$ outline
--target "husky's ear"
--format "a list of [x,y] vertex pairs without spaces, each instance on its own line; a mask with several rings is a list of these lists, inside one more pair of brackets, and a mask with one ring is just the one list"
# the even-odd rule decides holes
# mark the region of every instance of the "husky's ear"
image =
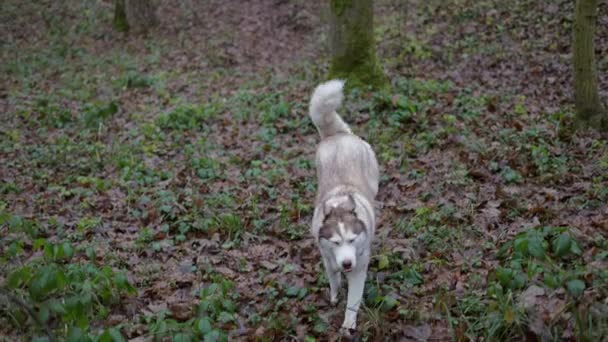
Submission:
[[349,211],[353,213],[355,213],[356,203],[352,195],[348,195],[348,198],[345,205],[344,209]]
[[325,224],[320,228],[319,233],[319,239],[324,239],[328,240],[332,237],[333,233],[333,230],[331,226],[326,224]]
[[352,227],[351,228],[353,232],[354,233],[358,235],[359,234],[366,232],[366,230],[364,222],[358,219],[357,218],[354,222]]
[[328,202],[325,202],[323,205],[323,209],[324,221],[329,216],[333,208]]

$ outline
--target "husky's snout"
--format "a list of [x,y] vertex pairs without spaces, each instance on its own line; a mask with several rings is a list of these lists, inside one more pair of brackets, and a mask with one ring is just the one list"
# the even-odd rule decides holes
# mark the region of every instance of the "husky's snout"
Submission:
[[345,271],[350,271],[352,264],[353,263],[349,260],[346,260],[342,262],[342,266]]
[[356,249],[353,245],[345,243],[336,249],[336,254],[335,252],[336,260],[336,264],[341,267],[342,271],[346,272],[350,271],[356,267]]

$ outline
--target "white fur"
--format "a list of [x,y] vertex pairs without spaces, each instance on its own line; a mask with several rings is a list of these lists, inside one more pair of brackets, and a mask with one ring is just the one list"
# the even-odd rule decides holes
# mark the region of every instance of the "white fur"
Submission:
[[358,236],[350,231],[346,230],[343,223],[339,223],[338,227],[339,233],[340,245],[334,249],[334,253],[336,261],[336,264],[344,271],[343,262],[350,262],[351,266],[349,269],[353,269],[356,268],[356,248],[350,240],[354,239]]
[[346,133],[352,133],[347,124],[339,117],[336,111],[341,105],[343,98],[343,87],[345,82],[341,80],[332,80],[317,86],[311,98],[309,109],[310,117],[317,128],[322,138],[341,132]]
[[345,196],[339,196],[333,197],[329,199],[325,202],[325,205],[327,209],[332,208],[336,208],[338,207],[347,201],[348,201],[348,196],[344,195]]
[[[373,205],[374,199],[378,191],[379,169],[375,154],[369,144],[354,134],[336,111],[342,103],[344,81],[334,80],[319,85],[313,93],[310,104],[310,117],[317,128],[321,137],[321,141],[317,149],[316,158],[318,188],[311,230],[318,244],[330,286],[330,299],[333,304],[337,303],[344,261],[351,261],[351,270],[345,274],[348,284],[348,292],[345,316],[342,328],[347,330],[356,328],[357,313],[362,300],[363,291],[371,252],[371,244],[374,234],[376,220]],[[365,227],[365,231],[358,235],[345,230],[343,223],[334,228],[340,231],[328,240],[319,238],[319,232],[323,224],[325,212],[329,209],[343,205],[351,197],[355,205],[355,214]]]
[[358,310],[360,306],[364,289],[369,258],[366,258],[364,267],[362,267],[355,271],[346,274],[346,276],[348,283],[347,307],[345,313],[345,318],[341,328],[346,329],[355,329]]
[[356,250],[354,246],[348,244],[344,244],[335,250],[335,256],[337,265],[342,265],[344,261],[350,261],[352,265],[351,268],[354,268],[356,265]]

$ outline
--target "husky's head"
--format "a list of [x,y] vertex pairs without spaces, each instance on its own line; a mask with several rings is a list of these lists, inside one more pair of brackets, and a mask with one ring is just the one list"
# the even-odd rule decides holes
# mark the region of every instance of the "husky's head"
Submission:
[[355,209],[356,205],[354,199],[349,195],[325,202],[323,209],[324,213],[324,220],[319,232],[319,242],[324,249],[332,254],[335,259],[335,265],[342,271],[349,272],[357,266],[357,256],[364,245],[367,238],[367,234],[364,223],[358,218]]

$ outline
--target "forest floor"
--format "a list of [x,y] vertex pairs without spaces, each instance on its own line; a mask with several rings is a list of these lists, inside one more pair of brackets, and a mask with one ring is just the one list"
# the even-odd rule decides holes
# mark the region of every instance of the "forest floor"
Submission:
[[[7,0],[0,4],[0,271],[0,340],[44,338],[46,327],[63,340],[130,340],[337,340],[345,305],[329,306],[327,282],[309,228],[316,183],[313,158],[318,136],[307,115],[308,97],[327,72],[327,30],[325,10],[315,1],[260,0],[256,1],[160,1],[161,26],[145,35],[124,35],[111,29],[112,7],[110,0],[29,1]],[[376,1],[378,54],[393,85],[387,92],[358,89],[349,94],[340,112],[356,133],[371,143],[381,163],[378,229],[356,336],[362,340],[602,340],[608,338],[608,141],[594,130],[573,132],[571,52],[573,1],[455,0]],[[600,96],[608,100],[608,6],[603,2],[598,19],[597,46]]]

